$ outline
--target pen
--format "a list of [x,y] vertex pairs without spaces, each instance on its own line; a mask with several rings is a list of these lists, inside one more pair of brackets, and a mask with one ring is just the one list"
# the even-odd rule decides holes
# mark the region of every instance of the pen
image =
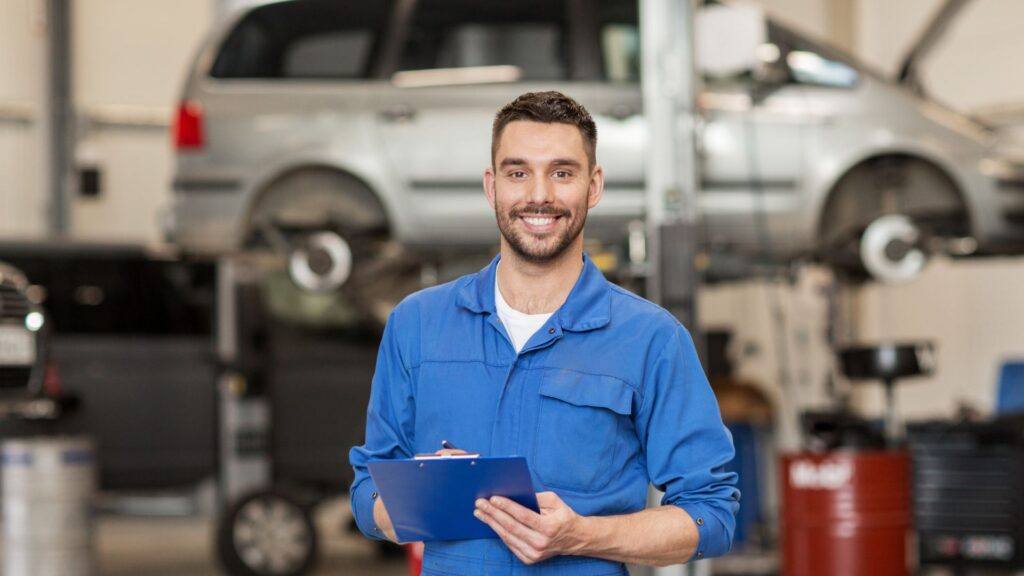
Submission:
[[441,444],[442,448],[443,449],[454,450],[458,450],[458,448],[454,445],[446,440],[442,440]]

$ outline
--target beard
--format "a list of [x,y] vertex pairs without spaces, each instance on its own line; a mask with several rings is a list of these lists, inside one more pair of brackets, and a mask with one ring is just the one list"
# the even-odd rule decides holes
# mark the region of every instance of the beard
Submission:
[[[566,209],[552,206],[529,205],[513,209],[506,213],[501,212],[496,206],[496,217],[500,233],[517,256],[530,263],[539,264],[550,262],[563,254],[582,232],[587,216],[587,209],[585,204],[574,213]],[[538,236],[517,228],[513,224],[524,214],[558,217],[557,221],[566,220],[565,224],[549,234]]]

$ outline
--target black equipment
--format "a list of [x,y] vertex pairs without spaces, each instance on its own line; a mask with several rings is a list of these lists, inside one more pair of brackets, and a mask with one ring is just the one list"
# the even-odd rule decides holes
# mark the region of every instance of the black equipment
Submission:
[[907,439],[913,462],[912,479],[915,521],[919,537],[919,552],[921,565],[944,565],[959,569],[975,568],[1024,569],[1024,419],[1017,417],[987,422],[929,422],[908,426]]

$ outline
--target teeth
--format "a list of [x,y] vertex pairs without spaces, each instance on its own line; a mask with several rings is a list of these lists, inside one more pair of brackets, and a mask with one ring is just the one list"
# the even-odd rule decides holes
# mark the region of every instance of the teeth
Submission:
[[544,226],[549,224],[553,222],[554,218],[548,218],[528,217],[523,219],[528,223],[532,225],[539,226]]

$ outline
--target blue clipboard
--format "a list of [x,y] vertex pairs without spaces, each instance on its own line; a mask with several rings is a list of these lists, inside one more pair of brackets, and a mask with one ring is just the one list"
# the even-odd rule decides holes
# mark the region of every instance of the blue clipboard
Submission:
[[474,516],[475,500],[498,495],[503,496],[535,511],[539,511],[531,477],[525,458],[521,457],[449,458],[386,460],[367,462],[369,472],[386,507],[400,542],[479,539],[499,537],[489,527]]

